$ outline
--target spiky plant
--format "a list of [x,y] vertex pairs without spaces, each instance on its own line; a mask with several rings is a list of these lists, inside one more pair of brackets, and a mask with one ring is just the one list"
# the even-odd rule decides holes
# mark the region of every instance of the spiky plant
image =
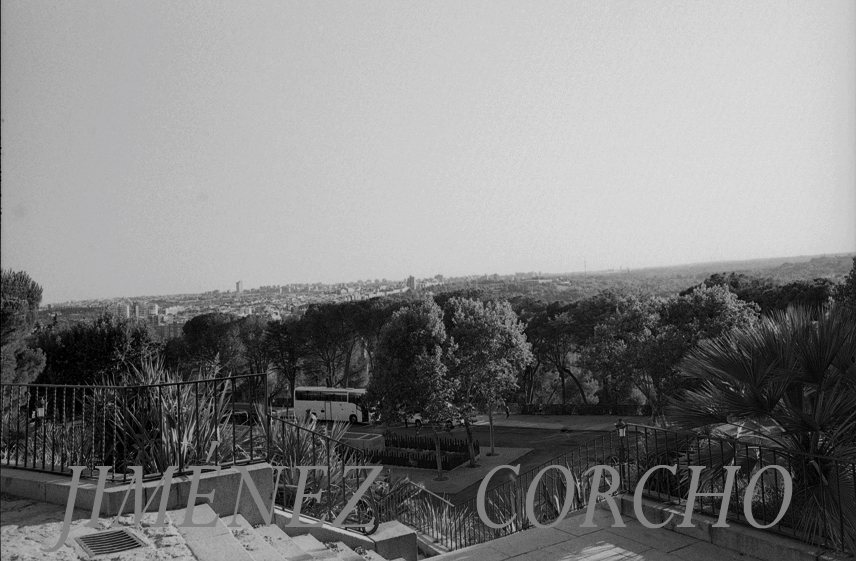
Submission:
[[789,518],[796,532],[813,541],[827,544],[839,550],[856,551],[856,491],[854,479],[856,456],[856,313],[841,306],[830,306],[820,310],[793,308],[765,317],[755,325],[699,344],[685,359],[681,367],[683,374],[700,380],[700,387],[683,395],[672,403],[669,413],[676,426],[686,429],[703,429],[710,435],[732,439],[736,444],[716,449],[716,454],[705,454],[705,445],[698,446],[698,460],[712,467],[710,478],[716,478],[725,465],[742,465],[747,477],[764,465],[779,464],[789,470],[794,482],[794,494],[790,510],[800,514]]
[[132,367],[125,373],[110,380],[109,387],[91,387],[85,397],[87,410],[95,412],[92,418],[93,441],[101,462],[113,466],[116,473],[124,473],[131,466],[142,466],[145,474],[163,473],[171,466],[186,469],[193,465],[212,464],[228,464],[247,459],[252,455],[263,458],[266,453],[261,431],[256,429],[254,434],[248,427],[236,426],[231,405],[233,398],[233,383],[216,377],[216,372],[191,381],[184,380],[176,373],[165,369],[160,361],[146,361],[140,368]]

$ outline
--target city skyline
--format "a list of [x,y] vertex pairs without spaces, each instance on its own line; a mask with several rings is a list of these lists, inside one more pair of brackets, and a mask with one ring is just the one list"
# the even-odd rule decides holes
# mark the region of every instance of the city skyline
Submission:
[[794,2],[668,3],[431,4],[381,2],[360,6],[329,2],[205,7],[156,3],[88,3],[85,8],[45,2],[2,3],[2,260],[4,269],[25,270],[44,288],[44,303],[124,295],[193,293],[244,285],[347,282],[351,279],[450,276],[537,271],[561,273],[785,256],[847,253],[856,250],[856,4]]
[[[353,279],[324,282],[267,283],[244,287],[241,280],[241,292],[228,288],[223,289],[215,287],[195,292],[188,291],[171,293],[151,293],[130,295],[126,294],[103,296],[85,299],[60,301],[43,301],[44,305],[62,305],[87,302],[109,301],[126,302],[157,300],[168,300],[172,297],[213,295],[242,296],[269,293],[279,288],[278,294],[283,295],[282,288],[314,287],[331,289],[344,287],[363,286],[368,288],[380,286],[419,289],[422,282],[432,281],[429,287],[437,284],[469,282],[497,277],[504,282],[510,279],[524,280],[535,278],[552,279],[550,280],[590,277],[594,278],[619,274],[642,275],[658,274],[668,270],[677,271],[683,270],[685,276],[693,268],[697,275],[742,271],[757,276],[759,267],[768,269],[783,264],[803,263],[833,257],[853,257],[855,253],[845,253],[802,256],[782,256],[760,259],[686,263],[669,266],[640,267],[635,269],[627,268],[615,268],[581,271],[518,271],[510,273],[483,272],[454,276],[440,274],[423,277],[408,276],[402,279],[380,278]],[[830,276],[831,270],[818,276],[825,278]],[[810,274],[802,280],[810,280]]]

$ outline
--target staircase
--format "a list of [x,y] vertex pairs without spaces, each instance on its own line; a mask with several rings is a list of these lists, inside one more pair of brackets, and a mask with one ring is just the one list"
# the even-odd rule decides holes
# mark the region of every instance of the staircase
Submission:
[[[65,507],[1,493],[0,498],[0,559],[18,559],[32,561],[52,561],[56,559],[71,561],[89,561],[93,559],[78,542],[77,538],[101,534],[124,528],[140,540],[144,546],[95,557],[119,561],[152,561],[156,559],[168,559],[172,561],[307,561],[318,560],[343,561],[405,561],[400,557],[385,557],[374,551],[350,547],[338,541],[323,543],[309,534],[289,536],[277,524],[253,527],[241,514],[236,517],[237,527],[230,527],[232,515],[218,517],[208,504],[200,504],[194,507],[194,522],[200,524],[216,521],[213,527],[180,527],[186,516],[186,509],[166,511],[165,526],[155,526],[157,512],[144,513],[140,526],[135,524],[132,515],[124,515],[118,518],[99,518],[99,528],[86,527],[90,512],[75,509],[68,538],[57,552],[43,551],[55,545],[62,529]],[[417,557],[413,551],[411,561]],[[112,529],[106,528],[113,521]]]
[[[307,561],[318,560],[341,561],[388,561],[375,552],[359,548],[358,552],[341,542],[323,543],[309,534],[290,537],[276,525],[254,527],[240,514],[236,517],[237,527],[228,527],[232,522],[232,516],[217,518],[211,507],[205,504],[194,507],[194,522],[216,519],[215,527],[205,527],[197,528],[176,526],[197,561]],[[176,524],[182,523],[186,514],[185,509],[169,512]],[[401,557],[393,561],[404,561]]]

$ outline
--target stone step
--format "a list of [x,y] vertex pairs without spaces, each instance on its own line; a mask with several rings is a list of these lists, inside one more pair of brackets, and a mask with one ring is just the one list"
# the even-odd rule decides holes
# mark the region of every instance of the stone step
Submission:
[[252,557],[208,504],[201,504],[195,506],[193,513],[193,523],[204,524],[215,521],[214,527],[182,527],[187,515],[187,508],[174,511],[175,519],[178,525],[177,529],[198,561],[255,561]]
[[255,532],[259,535],[288,561],[312,561],[314,558],[310,553],[306,551],[282,530],[277,526],[273,524],[269,526],[261,526],[254,528]]
[[239,542],[255,561],[288,561],[286,557],[275,548],[259,533],[252,526],[240,513],[236,518],[236,522],[240,525],[237,527],[228,526],[231,522],[232,517],[225,517],[221,519],[229,528]]
[[293,542],[300,546],[303,550],[311,555],[315,559],[337,559],[337,556],[335,552],[327,548],[325,544],[309,534],[304,535],[296,536],[291,538]]

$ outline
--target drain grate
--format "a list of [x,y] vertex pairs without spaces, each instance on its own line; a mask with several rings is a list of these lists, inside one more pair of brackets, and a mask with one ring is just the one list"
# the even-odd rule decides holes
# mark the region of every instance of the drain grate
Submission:
[[78,542],[90,557],[107,554],[113,554],[147,546],[143,541],[127,529],[122,529],[118,530],[91,534],[76,538]]

